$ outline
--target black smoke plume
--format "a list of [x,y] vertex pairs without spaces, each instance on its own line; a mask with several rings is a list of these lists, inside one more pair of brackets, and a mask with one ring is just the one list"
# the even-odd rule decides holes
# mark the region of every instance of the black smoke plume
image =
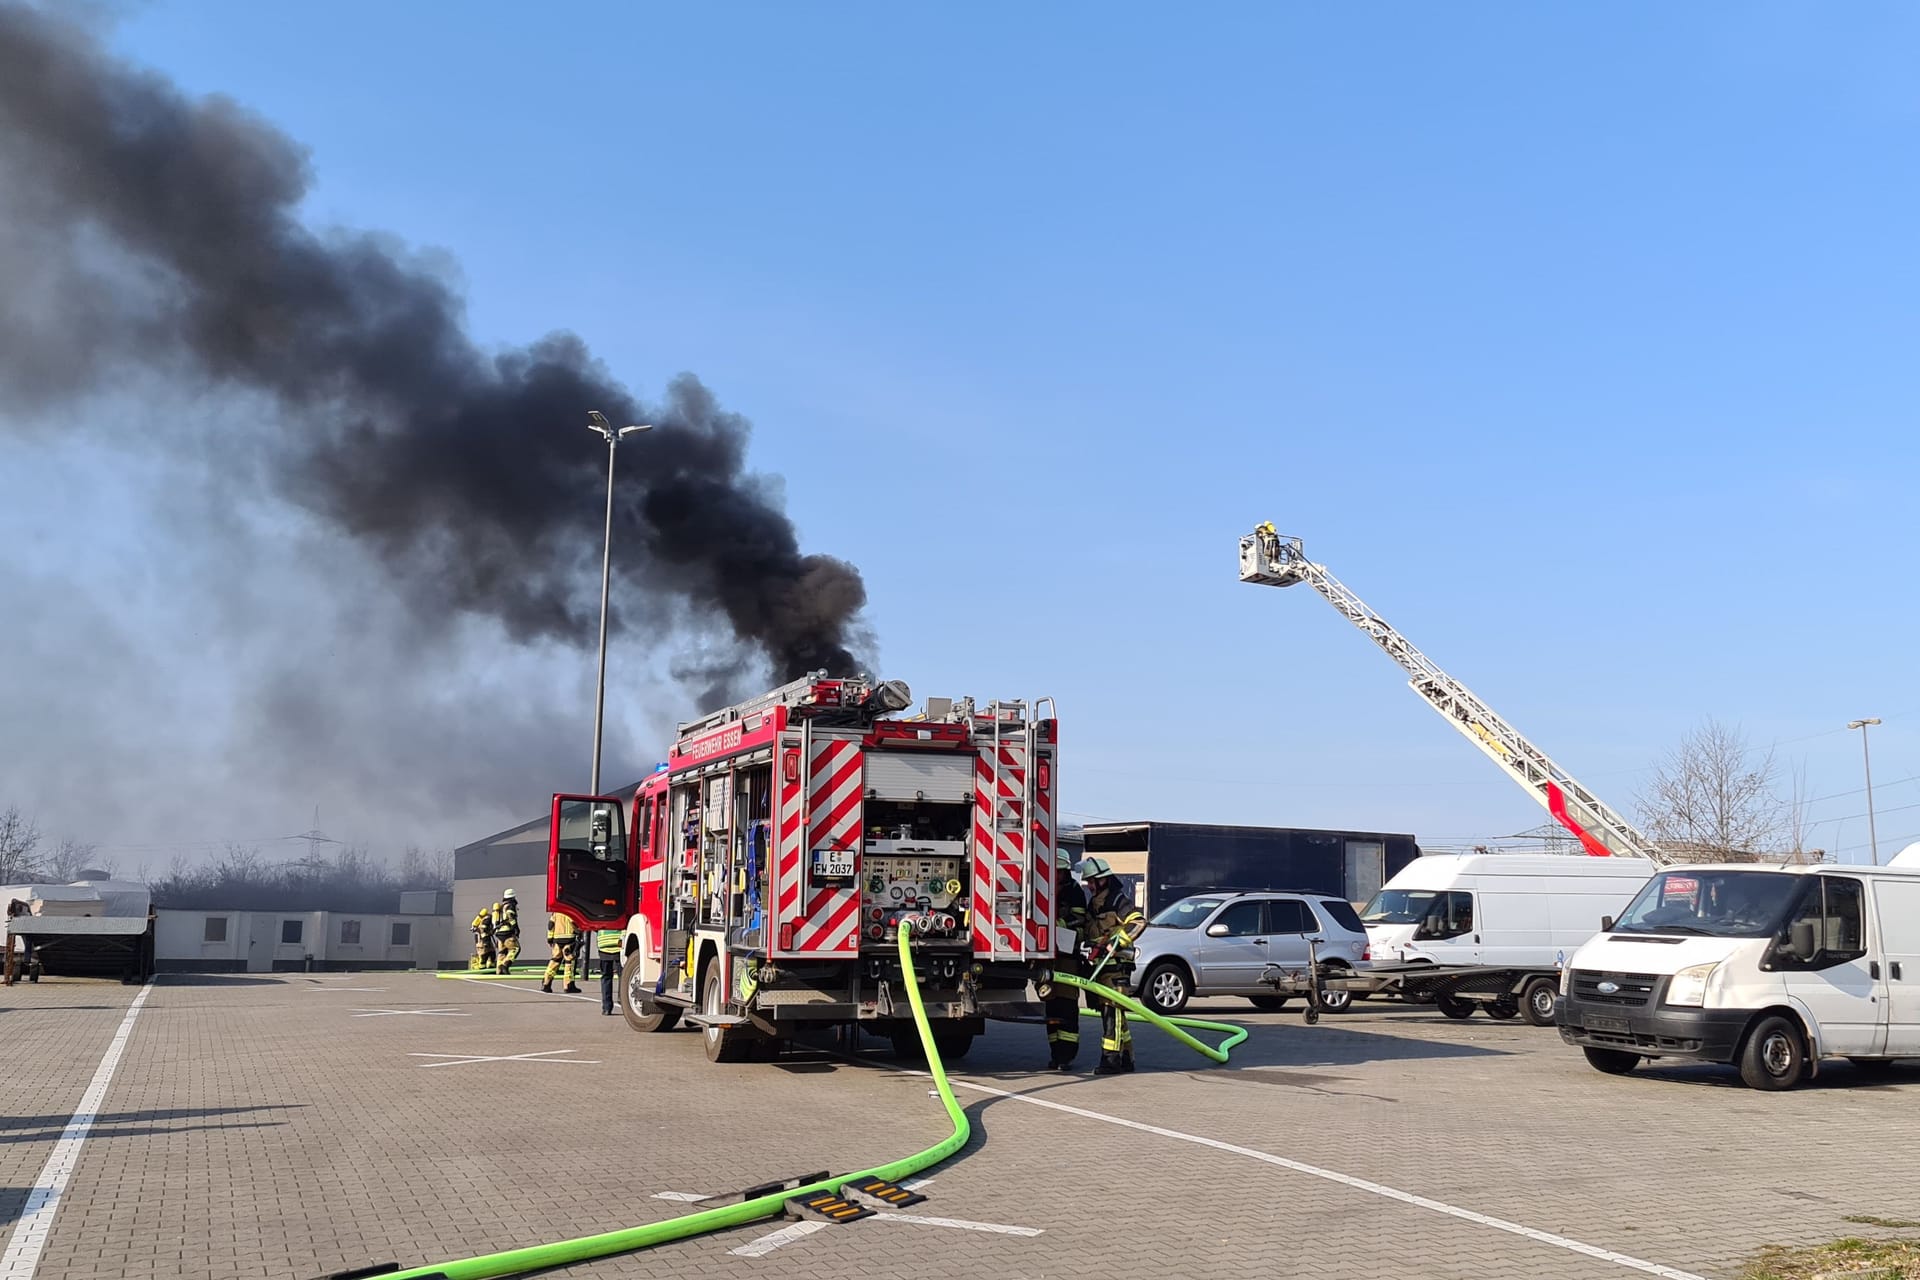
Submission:
[[[373,234],[317,234],[298,215],[311,178],[305,150],[272,126],[225,98],[190,99],[163,79],[110,56],[90,29],[45,9],[0,2],[0,398],[15,412],[44,411],[136,376],[265,396],[275,412],[245,440],[180,431],[179,449],[264,469],[275,490],[367,548],[404,591],[423,627],[462,613],[496,618],[516,640],[591,641],[596,613],[605,456],[585,429],[587,410],[600,409],[617,425],[651,420],[655,429],[620,446],[615,597],[621,616],[722,622],[743,653],[762,656],[780,679],[818,668],[851,673],[865,587],[851,564],[802,551],[776,496],[744,468],[749,427],[689,375],[674,382],[663,404],[643,406],[572,335],[558,334],[502,355],[481,350],[468,335],[458,292],[427,264]],[[727,685],[707,658],[700,679],[709,690]]]

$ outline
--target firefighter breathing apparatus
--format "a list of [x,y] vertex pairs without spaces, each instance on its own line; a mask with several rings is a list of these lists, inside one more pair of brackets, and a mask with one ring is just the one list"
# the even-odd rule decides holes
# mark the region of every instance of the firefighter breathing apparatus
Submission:
[[[907,920],[898,930],[898,950],[913,1018],[939,1098],[952,1125],[952,1132],[939,1142],[913,1154],[876,1167],[747,1198],[735,1203],[616,1231],[406,1269],[383,1267],[334,1273],[336,1280],[376,1276],[386,1280],[491,1280],[571,1265],[781,1216],[789,1202],[824,1192],[839,1194],[849,1185],[876,1178],[897,1182],[945,1160],[963,1147],[972,1133],[969,1120],[957,1100],[936,1047],[922,997],[910,947],[911,921]],[[1231,1024],[1160,1015],[1126,995],[1088,979],[1056,972],[1049,980],[1078,988],[1115,1003],[1215,1061],[1226,1063],[1230,1051],[1248,1037],[1248,1028]],[[1185,1028],[1227,1033],[1218,1047],[1205,1044]]]

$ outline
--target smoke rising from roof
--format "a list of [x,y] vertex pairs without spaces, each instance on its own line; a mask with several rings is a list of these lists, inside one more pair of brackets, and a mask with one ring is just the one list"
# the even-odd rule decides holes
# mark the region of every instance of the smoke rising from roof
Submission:
[[661,404],[643,407],[572,334],[557,334],[504,354],[484,351],[468,336],[460,296],[432,264],[371,233],[315,233],[298,216],[311,179],[306,151],[272,126],[225,98],[190,99],[163,79],[110,56],[92,31],[56,13],[0,2],[0,343],[0,398],[18,410],[46,413],[127,379],[159,377],[172,387],[263,396],[274,412],[243,429],[176,424],[171,446],[236,470],[259,468],[273,491],[372,554],[408,601],[418,639],[431,643],[462,616],[495,618],[515,641],[589,642],[594,632],[605,457],[584,428],[587,409],[656,428],[622,445],[616,513],[616,623],[641,619],[721,623],[736,647],[697,664],[703,696],[720,697],[760,657],[783,680],[816,668],[853,672],[865,586],[851,564],[802,550],[773,490],[745,468],[749,426],[690,375],[674,381]]

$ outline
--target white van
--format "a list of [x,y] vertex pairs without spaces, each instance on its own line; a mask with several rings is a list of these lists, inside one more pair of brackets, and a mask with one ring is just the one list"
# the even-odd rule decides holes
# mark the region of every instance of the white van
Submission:
[[1602,918],[1619,914],[1654,872],[1651,863],[1632,857],[1599,858],[1582,855],[1470,854],[1421,856],[1408,864],[1366,903],[1361,912],[1373,963],[1424,963],[1522,968],[1553,968],[1602,928]]
[[1761,1089],[1789,1089],[1817,1071],[1821,1057],[1843,1056],[1871,1071],[1901,1057],[1920,1057],[1920,867],[1710,865],[1666,869],[1651,880],[1609,929],[1575,952],[1563,976],[1557,1021],[1564,1041],[1581,1046],[1593,1067],[1615,1075],[1630,1071],[1644,1058],[1737,1064],[1746,1084]]

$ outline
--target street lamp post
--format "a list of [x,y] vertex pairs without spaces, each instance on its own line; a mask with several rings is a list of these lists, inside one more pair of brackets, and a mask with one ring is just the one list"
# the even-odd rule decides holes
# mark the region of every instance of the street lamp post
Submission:
[[1878,865],[1877,834],[1874,815],[1871,777],[1870,756],[1867,730],[1868,726],[1876,726],[1882,723],[1879,718],[1865,718],[1850,721],[1847,726],[1848,730],[1859,729],[1862,733],[1863,753],[1870,838],[1870,846],[1874,865]]
[[589,411],[590,429],[603,437],[607,445],[607,492],[603,549],[603,569],[598,648],[598,670],[593,739],[591,795],[600,795],[610,575],[610,560],[612,532],[615,458],[618,442],[629,434],[649,430],[652,424],[630,425],[615,429],[601,411]]

